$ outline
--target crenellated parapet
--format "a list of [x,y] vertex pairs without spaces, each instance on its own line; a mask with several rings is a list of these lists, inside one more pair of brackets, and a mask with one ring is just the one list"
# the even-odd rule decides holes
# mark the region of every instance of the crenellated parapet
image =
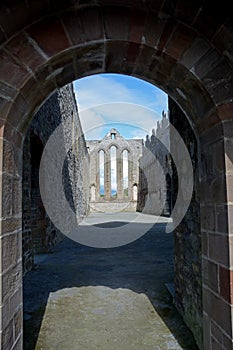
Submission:
[[[145,140],[141,158],[139,164],[140,171],[138,205],[138,210],[148,214],[161,215],[159,214],[168,215],[171,213],[171,184],[172,172],[170,150],[170,138],[169,121],[166,113],[163,110],[161,120],[158,120],[156,128],[152,129],[151,136],[147,135]],[[166,143],[167,147],[164,147]]]

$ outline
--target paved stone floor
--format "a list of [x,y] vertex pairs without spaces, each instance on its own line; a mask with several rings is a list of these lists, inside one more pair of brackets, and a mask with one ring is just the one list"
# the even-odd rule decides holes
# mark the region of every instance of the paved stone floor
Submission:
[[[24,350],[36,350],[137,350],[197,350],[192,334],[187,329],[172,303],[172,299],[164,284],[173,282],[173,239],[172,234],[165,234],[166,218],[160,218],[158,222],[143,236],[131,244],[114,248],[93,248],[82,245],[66,238],[55,248],[52,254],[36,256],[37,267],[24,277]],[[108,220],[103,214],[92,214],[88,219],[92,224],[96,218],[107,228],[124,224],[136,214],[128,213],[121,213],[108,216]]]

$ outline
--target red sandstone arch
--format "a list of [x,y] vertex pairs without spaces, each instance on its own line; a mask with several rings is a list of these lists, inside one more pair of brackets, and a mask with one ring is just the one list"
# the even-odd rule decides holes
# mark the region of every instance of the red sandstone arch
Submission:
[[[106,72],[124,73],[147,80],[165,90],[179,105],[189,118],[200,144],[200,165],[199,174],[201,182],[202,250],[204,265],[203,278],[204,350],[213,349],[216,344],[222,349],[230,349],[232,342],[232,269],[233,265],[231,248],[232,240],[232,196],[232,166],[233,154],[232,150],[233,138],[232,118],[233,76],[232,56],[233,34],[227,3],[220,6],[194,1],[173,1],[131,0],[65,1],[18,1],[1,6],[0,25],[0,112],[1,192],[1,299],[2,349],[22,349],[22,326],[13,332],[22,315],[21,268],[20,242],[21,236],[21,199],[22,145],[25,133],[34,113],[45,100],[50,95],[59,87],[78,78],[95,73]],[[213,164],[217,170],[213,175]],[[218,213],[216,206],[220,208]]]

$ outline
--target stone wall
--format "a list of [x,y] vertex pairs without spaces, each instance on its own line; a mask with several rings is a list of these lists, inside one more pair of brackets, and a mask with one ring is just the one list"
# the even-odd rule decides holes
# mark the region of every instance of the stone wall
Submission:
[[[90,188],[91,192],[90,209],[93,211],[107,212],[105,211],[136,211],[137,203],[137,196],[139,180],[139,160],[142,154],[142,140],[130,139],[124,139],[116,129],[111,129],[102,140],[88,140],[87,145],[90,156]],[[117,186],[116,194],[112,196],[111,175],[111,147],[116,146],[116,180]],[[123,169],[124,158],[122,153],[127,150],[128,178],[127,188],[125,188]],[[104,194],[101,194],[100,168],[100,152],[102,151],[104,155],[104,165],[102,169],[104,174],[104,183],[102,187]]]
[[[171,184],[172,172],[171,159],[169,149],[170,142],[169,129],[169,123],[166,115],[164,112],[161,121],[158,121],[156,130],[153,129],[151,137],[147,135],[143,150],[142,156],[139,163],[140,172],[139,181],[139,190],[137,210],[146,214],[159,215],[164,215],[169,216],[171,213]],[[168,147],[167,149],[163,143],[167,143]]]
[[[174,256],[175,278],[175,305],[183,317],[185,322],[192,331],[200,348],[202,348],[202,331],[203,327],[202,320],[202,296],[201,251],[200,213],[200,202],[198,196],[199,179],[198,176],[198,153],[196,137],[185,115],[173,100],[169,98],[170,121],[177,130],[185,143],[191,157],[194,174],[194,189],[191,202],[185,216],[180,224],[174,231]],[[174,205],[176,199],[176,191],[178,184],[175,167],[173,163],[173,183],[172,200]],[[176,146],[171,138],[171,151]]]
[[[72,85],[67,85],[61,89],[47,100],[37,113],[34,118],[25,138],[23,154],[23,256],[24,273],[28,271],[33,267],[34,261],[34,254],[39,253],[48,252],[64,237],[53,224],[45,212],[40,193],[39,184],[39,166],[44,147],[49,138],[58,125],[62,125],[64,138],[61,142],[63,142],[66,148],[67,154],[63,169],[63,180],[66,197],[72,209],[75,211],[78,222],[89,212],[89,157],[79,118]],[[70,137],[73,141],[73,148],[68,150],[67,141]]]

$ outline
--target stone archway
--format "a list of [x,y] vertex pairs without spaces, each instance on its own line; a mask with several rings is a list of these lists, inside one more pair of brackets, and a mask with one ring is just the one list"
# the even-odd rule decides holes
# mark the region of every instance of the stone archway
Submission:
[[233,74],[231,48],[233,43],[230,21],[226,21],[229,15],[228,6],[191,2],[185,7],[184,2],[175,3],[142,1],[113,2],[117,7],[110,6],[112,2],[102,0],[85,5],[67,1],[61,1],[57,4],[43,2],[39,3],[19,1],[4,7],[1,11],[0,39],[2,44],[0,51],[0,64],[1,178],[1,305],[2,349],[22,349],[22,326],[19,326],[22,318],[22,274],[20,245],[21,239],[21,215],[22,144],[25,134],[35,112],[42,103],[59,87],[78,78],[95,73],[104,72],[113,72],[129,74],[152,82],[167,92],[179,105],[189,119],[199,143],[199,169],[201,213],[203,294],[203,310],[204,350],[212,349],[217,343],[219,349],[230,348],[232,343],[232,255],[231,251],[232,239],[232,189],[232,116]]

